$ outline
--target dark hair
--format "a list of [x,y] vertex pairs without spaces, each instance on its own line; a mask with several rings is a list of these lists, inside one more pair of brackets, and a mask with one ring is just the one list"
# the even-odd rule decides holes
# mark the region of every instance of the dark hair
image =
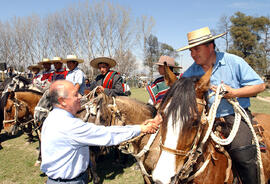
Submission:
[[215,51],[216,45],[214,40],[212,40],[210,41],[205,43],[205,45],[209,45],[213,43],[213,47]]

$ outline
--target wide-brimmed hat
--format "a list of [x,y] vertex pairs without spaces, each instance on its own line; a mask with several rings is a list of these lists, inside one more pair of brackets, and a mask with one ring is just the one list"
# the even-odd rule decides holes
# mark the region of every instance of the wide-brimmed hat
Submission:
[[163,66],[166,61],[167,65],[167,66],[177,68],[183,68],[181,66],[177,66],[176,67],[174,58],[167,56],[163,55],[165,56],[161,56],[158,62],[154,64],[157,65],[162,65]]
[[78,63],[82,63],[85,61],[83,59],[79,59],[77,56],[73,55],[67,55],[67,58],[62,60],[64,61],[62,62],[67,63],[69,61],[77,61]]
[[53,57],[53,60],[52,58],[50,62],[53,63],[51,64],[58,62],[63,63],[63,59],[60,57]]
[[115,66],[117,64],[115,60],[107,57],[101,57],[93,59],[90,63],[91,66],[95,68],[98,68],[98,64],[101,63],[105,63],[109,65],[110,67],[111,68]]
[[44,59],[37,64],[39,65],[43,65],[41,64],[47,63],[51,64],[51,60],[48,58],[43,58]]
[[189,45],[181,48],[179,49],[177,49],[177,51],[181,51],[192,48],[193,47],[197,46],[201,44],[209,42],[226,34],[227,33],[223,33],[215,36],[214,37],[211,33],[209,28],[207,27],[206,27],[190,32],[187,34],[188,42]]
[[30,70],[32,71],[34,68],[37,68],[41,70],[43,67],[42,66],[37,64],[38,65],[31,65],[26,68]]

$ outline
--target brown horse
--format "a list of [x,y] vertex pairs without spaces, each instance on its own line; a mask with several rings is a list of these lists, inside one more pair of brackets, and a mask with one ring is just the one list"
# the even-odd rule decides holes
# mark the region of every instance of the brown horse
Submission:
[[[232,172],[230,171],[231,165],[228,155],[224,150],[217,150],[214,142],[209,139],[205,140],[204,138],[208,125],[204,116],[205,103],[204,94],[208,90],[211,71],[208,71],[198,82],[194,83],[195,78],[182,78],[174,84],[170,90],[167,93],[162,102],[160,110],[165,114],[161,128],[161,151],[155,167],[152,174],[154,182],[159,183],[181,183],[220,184],[225,182],[232,183]],[[263,164],[266,181],[269,179],[270,175],[269,159],[270,153],[269,141],[270,126],[266,124],[269,119],[257,114],[255,118],[261,122],[264,129],[264,133],[267,149],[266,153],[262,153]],[[178,95],[180,91],[182,95]]]
[[[34,125],[35,130],[38,136],[39,146],[40,144],[39,134],[38,132],[37,125],[35,124],[33,119],[34,115],[34,110],[42,95],[42,93],[36,91],[30,90],[19,90],[15,91],[7,92],[4,95],[1,100],[2,102],[4,114],[4,130],[9,134],[13,134],[14,136],[18,130],[20,126],[27,134],[32,135],[32,125]],[[38,161],[36,162],[40,162],[41,158],[41,154],[39,151]],[[27,126],[27,129],[24,129],[25,126]],[[40,150],[40,145],[39,148]]]
[[[130,98],[129,97],[121,96],[114,97],[108,96],[102,93],[92,100],[92,104],[96,106],[97,110],[96,117],[94,121],[97,124],[101,124],[107,126],[116,125],[139,124],[143,122],[144,120],[152,118],[156,115],[156,111],[155,107]],[[154,166],[155,160],[158,156],[159,151],[158,148],[159,138],[158,140],[159,133],[157,137],[153,142],[154,143],[150,146],[158,149],[152,149],[142,156],[137,158],[144,166],[146,172],[150,173]],[[120,146],[124,151],[126,153],[135,155],[140,152],[147,143],[148,139],[149,139],[150,135],[146,134],[148,135],[143,135],[131,141],[126,142]],[[83,119],[85,115],[85,110],[84,113],[79,116]],[[146,175],[145,179],[149,180]]]

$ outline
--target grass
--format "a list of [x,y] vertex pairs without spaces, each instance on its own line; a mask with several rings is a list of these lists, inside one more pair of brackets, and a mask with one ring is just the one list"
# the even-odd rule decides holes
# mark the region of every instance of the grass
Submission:
[[[46,182],[46,177],[42,176],[39,167],[34,167],[34,164],[37,157],[37,153],[36,149],[39,144],[36,142],[27,146],[26,142],[26,135],[23,134],[16,137],[7,138],[4,133],[0,134],[0,138],[3,142],[2,145],[4,149],[0,151],[0,184],[37,184]],[[98,171],[101,178],[104,184],[124,184],[128,183],[133,184],[143,184],[143,180],[139,170],[134,170],[134,161],[131,157],[125,167],[113,163],[113,158],[109,155],[98,162]],[[270,103],[264,102],[259,100],[255,98],[251,98],[251,112],[257,112],[266,113],[270,114]],[[144,88],[132,88],[131,90],[132,92],[131,97],[144,102],[147,102],[149,98],[148,94]],[[264,97],[270,97],[270,91],[265,92],[258,95]]]

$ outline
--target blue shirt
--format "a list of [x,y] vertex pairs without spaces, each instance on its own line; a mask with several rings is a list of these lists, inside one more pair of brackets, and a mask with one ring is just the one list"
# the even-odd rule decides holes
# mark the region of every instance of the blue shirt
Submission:
[[70,81],[71,82],[75,85],[77,82],[80,86],[79,93],[82,95],[84,95],[85,85],[85,76],[83,72],[77,67],[73,70],[68,72],[67,77],[66,75],[66,80]]
[[[257,73],[248,65],[244,59],[235,55],[227,53],[220,52],[216,52],[216,62],[213,69],[210,81],[210,85],[214,85],[216,86],[220,85],[222,80],[226,85],[237,89],[246,86],[251,85],[255,85],[263,83],[263,81]],[[227,100],[223,98],[218,108],[216,116],[218,117],[222,117],[227,115],[234,114],[234,111],[232,106]],[[205,74],[205,73],[202,67],[194,62],[184,73],[182,77],[201,76]],[[249,97],[240,97],[242,98],[237,98],[240,104],[244,108],[248,108],[250,105],[250,101]],[[214,95],[209,101],[210,106],[214,101]],[[209,90],[209,94],[213,91]]]
[[89,146],[108,146],[115,145],[139,135],[141,130],[140,125],[128,126],[112,126],[110,127],[98,126],[92,123],[86,123],[64,110],[59,108],[54,108],[49,114],[43,125],[41,135],[41,148],[42,160],[41,169],[48,177],[53,178],[71,179],[77,177],[78,175],[86,170],[89,164]]

